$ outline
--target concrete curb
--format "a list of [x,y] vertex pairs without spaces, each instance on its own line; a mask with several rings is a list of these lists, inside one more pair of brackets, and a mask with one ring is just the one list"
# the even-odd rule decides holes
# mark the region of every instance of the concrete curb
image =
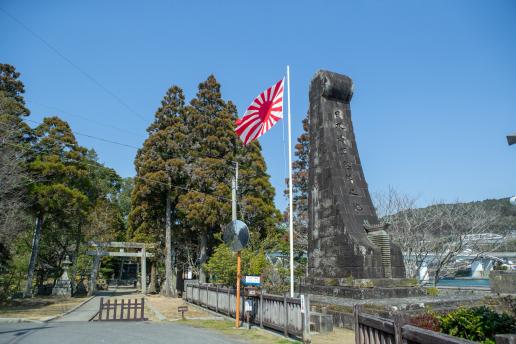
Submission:
[[40,319],[41,320],[35,320],[27,318],[0,318],[0,323],[45,323],[66,315],[74,311],[95,297],[91,296],[69,310],[61,314]]
[[158,319],[160,321],[166,321],[167,319],[162,313],[153,306],[150,300],[146,297],[144,297],[145,301],[145,303]]
[[77,305],[73,307],[69,310],[61,314],[49,317],[42,320],[42,322],[49,322],[69,314],[85,304],[94,298],[96,296],[90,296],[83,301]]
[[26,318],[0,318],[0,322],[1,324],[24,323],[45,323],[42,321],[38,320],[34,320]]

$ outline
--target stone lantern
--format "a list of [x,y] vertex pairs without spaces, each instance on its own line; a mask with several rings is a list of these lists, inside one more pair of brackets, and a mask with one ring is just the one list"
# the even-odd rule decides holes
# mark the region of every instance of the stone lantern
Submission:
[[63,269],[63,273],[59,279],[57,280],[55,285],[52,291],[52,295],[64,297],[71,297],[72,291],[71,282],[68,275],[68,270],[71,263],[69,259],[68,254],[62,263]]

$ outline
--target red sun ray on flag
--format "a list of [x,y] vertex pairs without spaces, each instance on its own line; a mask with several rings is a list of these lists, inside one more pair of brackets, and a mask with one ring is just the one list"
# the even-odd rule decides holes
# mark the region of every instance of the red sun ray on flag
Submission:
[[283,78],[274,85],[258,95],[247,109],[243,117],[236,121],[237,128],[235,130],[237,134],[241,139],[245,145],[255,140],[272,128],[279,120],[283,118],[283,102],[284,80]]

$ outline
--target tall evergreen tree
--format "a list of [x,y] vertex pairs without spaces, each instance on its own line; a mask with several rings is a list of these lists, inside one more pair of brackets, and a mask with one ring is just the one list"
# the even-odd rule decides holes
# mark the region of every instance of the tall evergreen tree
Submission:
[[230,201],[231,189],[230,184],[232,173],[232,164],[235,160],[235,136],[234,131],[235,107],[231,104],[226,104],[221,96],[220,85],[214,76],[210,75],[206,81],[200,83],[196,97],[192,100],[188,109],[187,124],[192,142],[189,154],[192,160],[190,164],[191,170],[189,186],[190,190],[179,198],[178,208],[182,213],[188,226],[198,235],[199,261],[201,266],[199,278],[201,282],[206,282],[206,275],[202,265],[206,262],[212,242],[213,234],[220,231],[222,225],[230,221],[231,211],[231,205]]
[[308,180],[309,158],[310,142],[308,114],[303,121],[303,131],[296,141],[298,141],[295,147],[295,154],[297,158],[292,164],[293,195],[294,225],[298,249],[303,250],[307,250],[308,230]]
[[231,101],[226,102],[221,98],[220,85],[212,74],[207,80],[199,84],[199,91],[188,108],[188,125],[193,142],[191,153],[193,157],[190,191],[180,198],[178,206],[188,225],[198,233],[198,240],[200,271],[200,279],[203,283],[207,277],[202,268],[209,254],[217,243],[213,235],[220,233],[223,226],[231,220],[231,180],[234,174],[235,161],[239,163],[238,197],[239,217],[247,223],[254,236],[262,239],[275,232],[280,215],[274,204],[274,189],[270,183],[259,143],[254,142],[244,147],[234,131],[237,109]]
[[274,203],[275,190],[269,180],[270,176],[266,172],[267,167],[261,152],[261,146],[257,140],[243,147],[241,142],[237,137],[237,158],[240,167],[239,174],[238,197],[239,212],[243,221],[249,225],[251,231],[263,239],[271,236],[275,236],[278,224],[281,220],[281,215]]
[[143,147],[138,151],[135,164],[137,174],[132,195],[133,207],[129,216],[130,235],[133,239],[141,241],[161,241],[165,247],[165,272],[166,278],[163,293],[170,296],[176,294],[175,285],[176,276],[173,268],[174,248],[178,245],[173,243],[173,226],[177,228],[176,205],[180,196],[186,191],[182,188],[176,186],[186,185],[189,177],[189,172],[187,168],[187,151],[190,145],[189,136],[186,126],[183,91],[178,86],[173,86],[167,91],[155,116],[155,120],[148,129],[149,136],[144,143]]
[[[45,218],[51,217],[55,220],[65,221],[71,218],[86,216],[86,210],[89,205],[89,200],[84,190],[89,188],[88,169],[83,163],[87,152],[85,148],[79,146],[68,124],[57,117],[50,117],[43,120],[42,124],[35,128],[35,140],[33,145],[34,159],[28,163],[28,169],[35,182],[30,185],[30,193],[32,200],[32,207],[36,220],[32,246],[32,251],[29,265],[27,283],[25,294],[32,295],[32,281],[40,244],[41,234]],[[56,222],[47,224],[49,228]]]
[[30,148],[29,143],[31,130],[22,119],[29,114],[23,98],[24,84],[18,79],[20,75],[13,66],[6,64],[0,64],[0,197],[0,275],[7,271],[7,267],[11,259],[11,245],[18,234],[22,232],[28,224],[26,211],[26,188],[28,181],[25,164]]
[[[148,129],[149,135],[135,161],[137,172],[132,198],[132,208],[129,217],[130,236],[136,240],[161,240],[167,243],[167,228],[171,228],[172,248],[178,265],[195,263],[200,269],[200,281],[206,281],[207,277],[203,269],[203,264],[214,247],[220,243],[217,238],[222,228],[231,218],[231,179],[234,174],[234,162],[238,161],[240,167],[239,190],[239,216],[247,222],[256,238],[264,238],[275,231],[280,215],[274,206],[274,190],[271,186],[259,143],[256,142],[244,147],[234,132],[234,122],[237,117],[235,106],[230,102],[226,102],[221,98],[220,85],[213,75],[201,83],[195,98],[185,107],[182,91],[176,87],[171,88],[165,97],[153,123]],[[197,254],[198,259],[190,259]]]

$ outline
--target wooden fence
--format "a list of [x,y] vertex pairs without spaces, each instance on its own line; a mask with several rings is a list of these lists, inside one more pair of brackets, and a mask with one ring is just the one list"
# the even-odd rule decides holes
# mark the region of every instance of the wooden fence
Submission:
[[101,321],[141,321],[148,320],[145,316],[145,309],[144,298],[141,298],[139,302],[137,298],[133,301],[130,299],[126,300],[122,299],[122,300],[115,299],[112,303],[110,299],[104,302],[104,298],[100,298],[100,303],[99,310],[95,316],[96,320]]
[[394,320],[386,319],[363,313],[361,305],[355,305],[353,310],[354,316],[355,344],[472,344],[477,342],[471,341],[428,330],[423,329],[403,323],[402,319],[396,316]]
[[[240,303],[241,308],[240,313],[242,322],[247,320],[244,310],[246,299],[252,301],[252,310],[249,314],[249,322],[258,325],[263,328],[265,327],[280,331],[286,336],[294,336],[302,339],[305,326],[305,320],[304,315],[301,311],[301,299],[267,294],[261,294],[258,296],[251,296],[245,297],[242,292]],[[235,317],[236,311],[236,300],[235,289],[206,285],[186,284],[183,297],[189,302],[230,317]],[[307,299],[305,310],[309,315],[309,302]]]

